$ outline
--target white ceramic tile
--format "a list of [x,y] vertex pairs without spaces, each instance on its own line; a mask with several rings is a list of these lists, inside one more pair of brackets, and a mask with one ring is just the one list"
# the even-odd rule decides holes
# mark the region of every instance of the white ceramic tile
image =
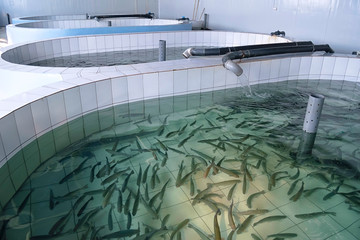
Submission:
[[92,84],[88,84],[80,86],[80,92],[82,109],[83,113],[96,109],[98,107],[97,105],[96,92],[95,83],[90,83]]
[[160,35],[160,39],[163,40],[168,41],[167,38],[167,33],[165,32],[161,32]]
[[22,144],[34,136],[35,136],[35,132],[34,121],[33,119],[31,110],[30,105],[27,105],[19,109],[14,112],[15,116],[16,123],[19,134],[20,142]]
[[188,75],[187,79],[188,83],[188,91],[190,92],[195,91],[199,91],[201,86],[201,69],[199,68],[195,68],[193,69],[189,69],[188,71]]
[[341,75],[341,76],[345,75],[345,74],[347,67],[348,62],[348,58],[338,57],[336,57],[335,65],[334,68],[333,75]]
[[6,156],[5,151],[3,146],[3,142],[1,136],[0,137],[0,168],[3,166],[1,165],[2,161],[4,162],[6,162],[2,160],[5,159]]
[[181,45],[184,46],[189,46],[189,32],[187,31],[185,31],[181,33]]
[[98,53],[99,51],[103,51],[105,48],[105,40],[104,36],[96,36],[96,43]]
[[226,88],[227,88],[231,87],[229,88],[236,86],[238,78],[237,77],[234,73],[228,70],[226,70]]
[[[29,50],[30,60],[38,59],[37,58],[37,54],[36,49],[32,43],[30,46],[29,44]],[[10,53],[12,57],[13,55],[13,51],[9,51],[9,55]],[[14,61],[13,59],[12,61]],[[11,57],[10,58],[11,60]]]
[[114,40],[114,50],[118,50],[122,49],[122,35],[114,35],[113,38],[114,38],[113,42]]
[[312,62],[310,70],[310,75],[319,75],[321,72],[323,60],[323,57],[313,57],[312,60]]
[[64,38],[62,39],[61,40],[61,45],[62,53],[70,53],[71,51],[70,46],[70,42],[68,38]]
[[108,49],[113,49],[114,47],[114,39],[113,35],[108,35],[104,37],[105,44],[105,48]]
[[210,34],[210,39],[207,39],[207,43],[208,41],[211,45],[212,46],[220,45],[219,44],[219,32],[215,31],[212,31]]
[[[30,60],[30,54],[28,45],[25,45],[21,47],[21,53],[23,62]],[[50,41],[51,51],[52,53],[52,48],[51,43]]]
[[194,46],[196,42],[196,36],[195,32],[191,31],[189,31],[189,46]]
[[348,76],[352,76],[357,77],[359,73],[360,69],[360,59],[358,58],[349,58],[345,75]]
[[145,34],[145,45],[152,48],[153,47],[154,47],[153,37],[153,33],[149,33]]
[[226,45],[226,32],[219,32],[218,46],[225,47]]
[[96,52],[97,48],[96,43],[96,38],[92,36],[88,36],[87,39],[87,44],[89,52]]
[[181,46],[182,38],[181,32],[175,32],[175,46]]
[[50,117],[51,122],[52,126],[53,126],[62,122],[66,120],[67,116],[66,115],[65,104],[64,100],[64,96],[62,92],[55,94],[48,97],[48,102]]
[[129,50],[130,48],[130,39],[129,35],[121,35],[121,39],[122,49],[125,50]]
[[[156,33],[153,34],[153,39],[154,47],[157,48],[158,46],[159,40],[162,40],[160,38],[160,34]],[[180,41],[181,43],[181,38]]]
[[255,36],[255,44],[262,44],[263,42],[263,35],[257,34]]
[[239,45],[250,45],[251,43],[250,44],[248,40],[249,38],[249,34],[247,33],[242,33],[241,36],[241,44]]
[[163,96],[172,95],[174,91],[174,80],[173,71],[168,71],[166,72],[159,72],[159,92],[160,96]]
[[226,46],[232,46],[234,41],[234,32],[226,32]]
[[271,66],[270,75],[270,79],[275,79],[279,78],[280,66],[280,60],[278,59],[273,59],[275,60],[271,60]]
[[31,106],[32,116],[34,120],[34,123],[36,134],[38,134],[47,129],[51,127],[50,117],[47,100],[48,99],[45,98],[38,100],[35,102],[31,103]]
[[0,120],[0,130],[4,148],[6,155],[10,154],[13,151],[18,147],[20,146],[20,140],[19,136],[15,119],[14,113],[11,113],[4,117]]
[[169,46],[173,47],[175,44],[175,33],[173,32],[168,32],[167,35],[167,42],[168,46]]
[[61,41],[59,40],[52,40],[52,44],[54,56],[60,56],[61,54]]
[[174,71],[174,93],[182,93],[186,92],[188,88],[187,83],[187,70],[177,70],[179,71]]
[[232,46],[237,46],[241,45],[241,33],[235,32],[234,35]]
[[141,99],[144,97],[143,82],[143,80],[142,75],[132,75],[134,76],[129,76],[127,77],[128,81],[128,90],[129,100],[131,101]]
[[250,45],[254,45],[256,42],[256,35],[255,34],[251,34],[251,32],[248,36],[248,44]]
[[127,77],[117,77],[119,78],[115,78],[111,79],[112,92],[113,96],[113,102],[114,104],[123,102],[128,100],[128,88]]
[[299,74],[300,66],[301,62],[301,58],[297,57],[293,57],[295,58],[291,58],[290,62],[289,75],[290,76],[298,76]]
[[335,63],[335,58],[333,57],[324,57],[323,63],[321,71],[321,75],[331,75],[333,71]]
[[82,113],[81,101],[80,92],[80,88],[78,87],[77,87],[64,91],[64,96],[65,106],[66,110],[67,118],[70,119]]
[[43,42],[37,42],[36,44],[35,42],[36,50],[38,58],[41,58],[46,56],[44,44]]
[[53,57],[54,53],[53,52],[52,41],[44,41],[45,54],[47,58]]
[[214,85],[214,68],[212,67],[208,67],[210,68],[202,68],[201,75],[201,90],[210,89],[212,89]]
[[103,81],[96,82],[96,91],[98,108],[102,108],[106,106],[108,106],[112,104],[112,98],[113,100],[112,93],[111,80],[105,80]]
[[311,66],[312,58],[310,57],[302,57],[301,60],[299,72],[299,75],[309,75]]
[[70,44],[70,49],[71,53],[78,53],[80,49],[79,44],[79,38],[75,38],[76,37],[72,38],[69,38]]
[[260,69],[261,63],[259,62],[251,62],[250,65],[250,69],[249,69],[250,71],[248,77],[249,75],[249,82],[252,83],[257,83],[259,80],[260,73]]
[[279,77],[284,79],[288,79],[287,78],[289,75],[290,61],[292,60],[289,58],[284,58],[280,60],[280,64]]
[[80,53],[87,53],[88,51],[88,46],[87,37],[79,37],[79,47]]
[[270,77],[271,65],[272,61],[270,60],[266,61],[261,61],[260,72],[259,76],[259,80],[268,80]]
[[145,98],[157,97],[159,94],[159,80],[158,73],[151,73],[149,74],[145,74],[143,75],[144,93],[144,98],[147,99]]
[[204,40],[204,32],[202,31],[197,31],[196,34],[196,44],[201,46],[203,44]]
[[214,68],[214,88],[221,87],[225,86],[226,80],[226,69],[222,66],[218,66]]
[[138,34],[131,34],[130,37],[130,49],[137,49],[138,47]]

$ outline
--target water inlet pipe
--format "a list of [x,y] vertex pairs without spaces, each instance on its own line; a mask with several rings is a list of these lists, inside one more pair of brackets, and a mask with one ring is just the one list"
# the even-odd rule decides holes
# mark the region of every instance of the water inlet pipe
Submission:
[[188,58],[191,56],[210,56],[223,55],[230,52],[234,52],[242,50],[260,49],[267,48],[277,47],[294,46],[313,46],[314,44],[310,41],[301,41],[297,42],[280,43],[264,44],[247,45],[239,46],[228,47],[216,48],[190,48],[186,49],[183,53],[184,58]]
[[107,24],[108,27],[111,27],[112,25],[112,21],[108,21]]
[[265,48],[246,50],[242,50],[235,52],[231,52],[227,54],[222,58],[223,66],[238,76],[240,76],[243,71],[239,65],[233,62],[234,59],[239,59],[255,57],[281,54],[298,53],[307,52],[324,51],[328,53],[334,53],[334,52],[327,43],[323,45],[292,46]]
[[159,40],[159,61],[166,61],[166,41],[164,40]]
[[303,127],[303,131],[302,138],[300,142],[297,157],[297,159],[305,159],[310,157],[312,153],[319,122],[323,106],[325,98],[322,94],[310,94],[305,115]]

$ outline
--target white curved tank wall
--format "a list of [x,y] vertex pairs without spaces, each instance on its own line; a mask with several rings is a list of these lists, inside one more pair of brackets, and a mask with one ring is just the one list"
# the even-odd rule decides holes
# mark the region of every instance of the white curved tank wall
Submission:
[[[191,30],[192,28],[191,23],[174,20],[156,19],[150,19],[130,18],[126,19],[122,18],[112,18],[106,19],[106,18],[99,21],[91,20],[72,20],[50,21],[41,21],[7,25],[6,28],[8,43],[13,44],[23,42],[40,40],[68,36],[86,35],[107,34],[122,33],[139,32],[151,32],[170,31]],[[108,20],[112,21],[112,26],[108,28]]]
[[[202,0],[199,5],[198,18],[204,7],[209,15],[209,28],[214,29],[232,31],[265,33],[268,34],[277,30],[281,30],[286,32],[286,37],[292,40],[312,40],[315,44],[322,43],[328,43],[336,52],[349,54],[354,50],[360,51],[360,25],[360,0],[299,0],[294,1],[286,0],[259,0],[255,1],[243,0],[228,0],[218,1]],[[175,1],[171,0],[159,0],[159,16],[162,18],[174,18],[185,16],[192,18],[193,12],[194,0]]]
[[7,18],[6,13],[10,14],[11,18],[17,17],[30,16],[56,15],[73,14],[83,14],[87,13],[92,14],[104,14],[102,13],[111,14],[140,13],[153,12],[158,17],[158,0],[20,0],[4,0],[0,2],[0,26],[5,26],[7,23]]
[[22,17],[12,18],[12,24],[26,23],[28,22],[47,21],[51,20],[53,21],[72,20],[85,20],[87,16],[85,15],[87,14],[78,14],[74,15],[56,15],[40,16]]
[[[2,49],[0,53],[0,100],[11,97],[17,99],[16,95],[20,95],[25,91],[29,92],[31,89],[38,88],[44,85],[44,81],[48,80],[47,84],[72,78],[83,77],[88,74],[99,73],[102,75],[112,74],[112,76],[130,72],[138,72],[134,66],[139,66],[140,64],[121,66],[82,68],[69,68],[33,66],[25,65],[34,62],[55,57],[100,52],[133,50],[138,49],[146,49],[157,48],[160,39],[167,41],[167,47],[210,46],[232,46],[258,44],[280,42],[287,42],[287,39],[267,35],[243,33],[212,31],[177,31],[170,32],[122,34],[69,37],[35,42],[33,43],[12,45]],[[175,61],[166,61],[161,64],[159,62],[153,63],[147,63],[147,70],[151,64],[152,71],[157,71],[165,66],[172,68]],[[189,59],[184,59],[185,63],[192,64]],[[16,79],[16,82],[11,81],[8,79]],[[215,60],[220,63],[221,59]]]

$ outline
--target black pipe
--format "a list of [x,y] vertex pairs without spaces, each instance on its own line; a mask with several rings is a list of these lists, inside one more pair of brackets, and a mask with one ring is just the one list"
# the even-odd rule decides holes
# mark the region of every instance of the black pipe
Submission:
[[8,24],[11,24],[11,20],[10,15],[8,12],[7,15]]
[[271,32],[271,36],[278,36],[285,37],[285,31],[280,31],[278,30],[274,32]]
[[175,20],[182,21],[190,21],[190,19],[186,17],[183,16],[182,18],[178,18]]
[[116,15],[93,15],[89,16],[89,19],[93,19],[95,18],[99,19],[104,18],[124,18],[131,17],[146,18],[150,18],[150,19],[154,18],[154,13],[150,13],[150,12],[146,14],[132,14]]
[[253,57],[273,55],[281,54],[296,53],[307,52],[324,51],[328,53],[335,53],[327,43],[323,45],[316,45],[292,46],[278,47],[266,48],[246,50],[242,50],[235,52],[231,52],[225,55],[222,60],[224,67],[231,71],[239,77],[243,71],[240,66],[233,62],[232,60],[236,59],[240,59]]
[[257,49],[245,50],[241,50],[236,52],[232,52],[225,55],[222,59],[223,63],[224,63],[228,60],[240,59],[253,57],[262,56],[281,54],[294,53],[307,52],[324,51],[328,53],[334,53],[334,52],[327,43],[326,45],[321,45],[289,46],[281,47],[265,48]]
[[185,58],[189,58],[191,56],[206,56],[223,55],[227,53],[232,52],[243,50],[259,49],[266,48],[293,46],[313,46],[314,44],[310,41],[302,41],[298,42],[291,42],[281,43],[265,44],[247,45],[230,47],[214,48],[190,48],[184,51],[183,55]]

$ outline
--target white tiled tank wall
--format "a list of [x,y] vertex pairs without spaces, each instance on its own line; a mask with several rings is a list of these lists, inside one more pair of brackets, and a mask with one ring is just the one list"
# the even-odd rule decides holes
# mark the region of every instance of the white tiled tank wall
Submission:
[[87,36],[72,37],[36,42],[16,47],[16,45],[2,54],[2,58],[13,63],[26,64],[54,57],[100,52],[134,50],[139,49],[158,48],[159,40],[166,40],[167,47],[209,46],[220,46],[220,47],[282,42],[288,42],[289,40],[283,38],[273,37],[261,34],[230,32],[210,31],[180,31],[176,32],[141,33],[133,34],[122,34]]
[[86,28],[103,27],[107,26],[107,22],[110,21],[112,22],[112,26],[116,27],[127,26],[160,25],[164,25],[181,24],[181,22],[174,20],[152,19],[133,19],[115,18],[101,19],[99,22],[95,20],[85,20],[85,15],[84,19],[78,20],[67,20],[47,21],[35,22],[23,23],[15,26],[18,27],[35,28],[60,28],[64,29],[77,28]]

